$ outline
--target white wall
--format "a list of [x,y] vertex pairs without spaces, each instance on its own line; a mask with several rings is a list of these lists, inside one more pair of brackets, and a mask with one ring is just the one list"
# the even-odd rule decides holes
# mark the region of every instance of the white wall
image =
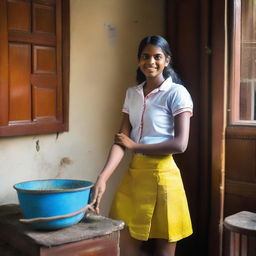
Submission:
[[[1,164],[0,173],[0,204],[17,203],[16,193],[12,186],[16,183],[27,180],[50,178],[66,178],[90,180],[94,182],[104,163],[113,140],[114,134],[118,130],[121,116],[121,109],[126,88],[135,84],[135,71],[137,67],[136,53],[138,43],[144,36],[154,34],[164,34],[164,0],[70,0],[71,10],[70,95],[70,127],[69,132],[61,133],[57,138],[56,134],[7,138],[0,138],[0,160]],[[111,178],[102,203],[102,214],[107,215],[115,188],[122,173],[127,167],[129,159],[128,155]],[[40,147],[38,152],[36,148],[37,140]]]

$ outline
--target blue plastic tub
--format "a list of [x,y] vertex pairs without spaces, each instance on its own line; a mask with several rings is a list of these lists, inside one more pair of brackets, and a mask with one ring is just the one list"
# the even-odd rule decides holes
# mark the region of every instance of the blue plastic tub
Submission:
[[[13,185],[14,189],[16,189],[21,210],[26,221],[31,220],[29,219],[42,218],[38,221],[32,222],[29,224],[38,229],[52,230],[67,227],[77,223],[83,218],[85,211],[76,214],[76,212],[82,209],[88,205],[90,193],[93,186],[93,183],[89,181],[60,179],[52,179],[48,180],[36,180],[23,182]],[[75,216],[69,217],[65,217],[65,215],[71,214],[75,212]],[[53,217],[58,219],[52,220],[46,220]]]

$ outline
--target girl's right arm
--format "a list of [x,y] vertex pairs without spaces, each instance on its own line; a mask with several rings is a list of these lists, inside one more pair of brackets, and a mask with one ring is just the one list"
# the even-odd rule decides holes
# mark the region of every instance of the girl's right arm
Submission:
[[[93,196],[92,200],[90,204],[95,206],[94,207],[96,212],[99,213],[99,207],[101,199],[104,193],[106,188],[106,184],[109,178],[115,170],[121,161],[123,157],[125,152],[124,147],[121,147],[123,146],[114,143],[110,150],[108,157],[103,169],[102,170],[98,177],[93,189]],[[123,113],[122,123],[121,124],[120,131],[128,136],[130,135],[131,127],[131,125],[129,119],[129,115],[125,113]]]

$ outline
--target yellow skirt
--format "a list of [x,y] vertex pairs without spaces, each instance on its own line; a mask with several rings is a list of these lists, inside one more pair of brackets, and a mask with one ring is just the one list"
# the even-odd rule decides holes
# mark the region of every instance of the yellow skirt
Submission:
[[188,206],[180,172],[171,155],[164,156],[134,155],[129,170],[125,173],[114,198],[110,212],[110,218],[123,220],[128,227],[131,236],[136,239],[145,241],[151,238],[157,238],[166,239],[170,242],[174,242],[182,239],[192,234],[192,228]]

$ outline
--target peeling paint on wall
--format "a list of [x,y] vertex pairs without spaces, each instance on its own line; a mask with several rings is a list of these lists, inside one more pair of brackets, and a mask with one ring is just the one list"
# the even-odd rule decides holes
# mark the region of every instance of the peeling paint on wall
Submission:
[[39,152],[40,150],[39,140],[37,140],[36,143],[36,151]]

